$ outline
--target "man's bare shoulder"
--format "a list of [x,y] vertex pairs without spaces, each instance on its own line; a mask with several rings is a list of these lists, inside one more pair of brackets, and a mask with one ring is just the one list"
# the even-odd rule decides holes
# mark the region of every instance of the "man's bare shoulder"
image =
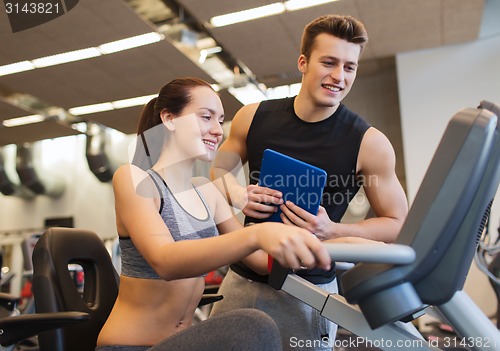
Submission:
[[358,159],[357,171],[366,172],[370,173],[376,170],[384,169],[388,170],[394,168],[395,158],[395,153],[391,143],[384,133],[373,127],[371,127],[366,132],[361,143]]
[[224,152],[230,150],[236,152],[241,155],[246,154],[246,150],[244,151],[246,140],[247,135],[253,120],[254,115],[257,110],[259,103],[255,103],[253,104],[245,105],[237,112],[232,120],[229,134],[226,140],[221,146],[219,150]]
[[250,125],[257,110],[260,104],[261,103],[251,103],[253,104],[246,105],[240,108],[233,118],[232,122],[233,126],[235,124],[248,127],[246,128],[244,129],[248,129],[249,124]]
[[391,143],[384,133],[374,127],[370,127],[366,132],[362,140],[360,152],[364,152],[371,153],[376,152],[389,153],[393,153],[393,148]]

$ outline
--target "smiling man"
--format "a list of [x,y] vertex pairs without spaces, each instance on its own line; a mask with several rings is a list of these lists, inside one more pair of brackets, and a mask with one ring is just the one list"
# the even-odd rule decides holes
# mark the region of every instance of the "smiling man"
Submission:
[[[349,92],[355,80],[360,56],[369,38],[362,23],[350,16],[326,15],[313,20],[304,29],[298,66],[302,76],[301,89],[296,97],[273,100],[244,106],[234,117],[228,138],[220,147],[212,171],[212,176],[233,206],[241,208],[247,224],[265,221],[279,206],[283,212],[281,218],[284,223],[305,228],[322,240],[346,240],[350,237],[387,242],[395,241],[408,210],[406,197],[395,172],[395,155],[392,145],[383,134],[341,103]],[[267,283],[265,264],[262,271],[253,271],[241,263],[232,266],[224,280],[220,292],[225,298],[214,307],[214,314],[241,307],[258,308],[268,313],[277,323],[281,332],[284,350],[297,349],[291,343],[292,338],[307,340],[317,346],[313,350],[331,350],[331,344],[317,341],[335,339],[336,325],[318,315],[313,309],[281,291],[273,290]],[[257,185],[263,152],[267,147],[323,169],[327,172],[327,182],[318,215],[312,215],[290,202],[284,202],[280,193],[275,190]],[[351,224],[339,223],[349,203],[362,186],[376,217]],[[334,269],[330,271],[312,270],[299,271],[299,275],[331,292],[337,291]],[[239,165],[248,162],[250,185],[240,185],[235,176]]]

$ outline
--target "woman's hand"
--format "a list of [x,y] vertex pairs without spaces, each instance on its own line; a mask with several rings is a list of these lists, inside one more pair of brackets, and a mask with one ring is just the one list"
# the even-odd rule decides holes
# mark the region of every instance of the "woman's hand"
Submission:
[[316,267],[329,270],[331,266],[331,259],[327,251],[323,246],[318,238],[306,230],[298,227],[288,226],[281,223],[276,223],[266,222],[249,227],[256,230],[257,245],[265,251],[281,264],[292,269],[298,269],[305,266],[309,269]]

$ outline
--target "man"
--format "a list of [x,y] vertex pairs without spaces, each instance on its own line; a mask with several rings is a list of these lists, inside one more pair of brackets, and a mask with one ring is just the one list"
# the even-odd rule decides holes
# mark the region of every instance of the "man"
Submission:
[[[350,90],[355,80],[360,56],[368,39],[364,25],[350,16],[327,15],[317,18],[307,25],[302,36],[301,53],[298,59],[298,68],[302,75],[302,85],[297,97],[267,101],[242,107],[234,117],[228,138],[221,146],[212,171],[212,177],[234,206],[243,209],[246,224],[264,221],[281,206],[283,223],[304,227],[321,239],[341,241],[366,239],[387,242],[395,241],[408,210],[407,200],[395,173],[395,155],[391,144],[385,136],[341,103]],[[219,291],[225,298],[214,307],[213,315],[235,308],[251,307],[263,310],[275,320],[280,328],[284,350],[297,349],[297,345],[315,345],[310,350],[332,350],[336,326],[319,315],[311,308],[283,292],[274,290],[266,284],[265,270],[254,272],[242,264],[232,266]],[[284,203],[281,194],[274,190],[256,185],[263,153],[267,147],[325,169],[328,175],[321,206],[317,215],[310,214],[288,201]],[[362,185],[376,217],[351,224],[339,223],[349,203]],[[337,291],[334,271],[306,270],[297,274],[331,292]],[[241,186],[232,172],[236,170],[238,162],[249,163],[250,186]]]

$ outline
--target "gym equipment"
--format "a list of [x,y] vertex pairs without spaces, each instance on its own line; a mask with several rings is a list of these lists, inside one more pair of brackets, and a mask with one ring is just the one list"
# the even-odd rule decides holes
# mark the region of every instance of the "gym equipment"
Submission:
[[45,195],[54,198],[60,197],[64,193],[66,185],[63,179],[59,176],[47,174],[51,172],[41,172],[36,166],[33,155],[35,147],[36,146],[27,144],[25,145],[17,145],[16,166],[16,170],[20,180],[21,184],[34,194],[37,195]]
[[499,184],[500,174],[499,162],[500,148],[499,125],[497,119],[500,109],[497,105],[485,101],[476,109],[466,109],[455,114],[449,123],[429,167],[396,242],[392,244],[325,244],[333,260],[357,263],[354,267],[344,272],[340,279],[343,296],[329,293],[275,264],[270,275],[270,285],[283,290],[315,308],[325,317],[382,350],[437,350],[437,344],[423,338],[410,321],[425,313],[437,313],[463,338],[447,340],[450,347],[460,347],[473,350],[500,350],[500,332],[466,294],[462,289],[480,237],[484,229],[491,205]]
[[[33,279],[34,284],[33,291],[38,295],[35,299],[37,313],[7,317],[0,319],[0,344],[5,347],[0,350],[11,350],[14,344],[29,337],[39,334],[40,350],[52,351],[67,350],[80,350],[75,346],[69,344],[68,348],[64,349],[66,343],[72,342],[76,345],[85,345],[92,343],[92,339],[80,338],[85,335],[79,328],[76,332],[72,325],[82,323],[82,330],[89,331],[95,331],[94,344],[90,350],[95,348],[95,340],[100,329],[99,323],[104,323],[117,295],[118,277],[114,271],[110,257],[101,240],[95,233],[89,232],[84,233],[75,229],[63,228],[53,228],[46,231],[42,239],[38,239],[35,246],[33,265],[25,268],[35,268]],[[86,281],[87,285],[82,297],[73,279],[74,271],[68,269],[68,264],[75,262],[87,269]],[[23,247],[31,262],[31,244],[25,241]],[[17,303],[15,299],[11,299],[8,306]],[[73,335],[72,339],[67,337]],[[59,285],[61,281],[65,282]]]
[[[33,289],[37,313],[18,317],[27,317],[19,322],[11,317],[5,320],[5,331],[0,338],[0,344],[6,345],[23,339],[16,336],[21,333],[24,338],[38,333],[40,351],[93,351],[96,345],[97,337],[113,306],[118,293],[119,277],[114,267],[110,256],[101,238],[93,231],[72,228],[54,227],[46,230],[37,242],[33,251]],[[83,270],[83,287],[75,284],[74,271],[67,266],[79,265]],[[223,297],[216,294],[207,294],[202,297],[199,306],[219,300]],[[29,320],[33,327],[31,331],[20,330],[21,322]],[[0,320],[0,328],[2,328],[4,320]]]
[[82,323],[89,320],[89,315],[81,312],[63,312],[61,313],[40,313],[7,317],[0,319],[0,346],[0,350],[10,350],[13,348],[5,348],[32,336],[57,328],[66,327],[72,324]]
[[477,266],[488,278],[496,296],[497,302],[497,309],[496,314],[497,326],[500,330],[500,227],[497,228],[498,233],[495,239],[492,237],[487,227],[484,233],[480,239],[478,247],[474,259]]
[[497,324],[497,328],[500,328],[500,285],[499,281],[500,275],[500,254],[497,254],[489,266],[489,269],[496,279],[494,279],[490,278],[490,282],[495,293],[497,300],[497,310],[496,314]]
[[97,178],[100,182],[110,182],[117,167],[106,152],[106,131],[102,126],[91,122],[87,122],[86,149],[86,158],[90,170]]
[[[90,316],[89,320],[74,326],[69,326],[55,330],[51,330],[39,335],[40,350],[61,351],[86,351],[95,349],[97,337],[113,306],[118,293],[119,277],[114,268],[109,254],[100,237],[93,232],[71,228],[54,228],[49,229],[40,237],[33,251],[33,290],[37,313],[49,313],[71,311],[85,312]],[[68,264],[75,264],[82,267],[84,276],[83,293],[80,287],[75,284],[73,274],[68,268]]]

